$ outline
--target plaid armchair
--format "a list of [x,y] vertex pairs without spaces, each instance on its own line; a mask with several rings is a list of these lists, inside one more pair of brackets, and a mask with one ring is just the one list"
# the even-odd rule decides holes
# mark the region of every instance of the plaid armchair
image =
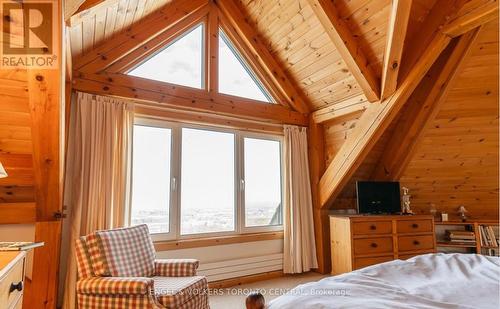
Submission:
[[205,277],[195,275],[199,262],[193,259],[155,259],[151,240],[146,225],[136,227],[97,232],[80,238],[76,242],[76,252],[78,271],[78,279],[76,288],[78,308],[106,309],[123,308],[155,308],[208,309],[208,285]]

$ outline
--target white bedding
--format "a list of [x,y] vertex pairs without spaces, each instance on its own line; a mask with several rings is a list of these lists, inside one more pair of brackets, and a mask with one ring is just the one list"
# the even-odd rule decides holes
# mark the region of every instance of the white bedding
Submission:
[[270,302],[269,309],[303,308],[461,308],[500,308],[499,296],[500,258],[471,254],[428,254],[415,257],[406,261],[398,260],[372,266],[352,272],[297,286],[288,293]]

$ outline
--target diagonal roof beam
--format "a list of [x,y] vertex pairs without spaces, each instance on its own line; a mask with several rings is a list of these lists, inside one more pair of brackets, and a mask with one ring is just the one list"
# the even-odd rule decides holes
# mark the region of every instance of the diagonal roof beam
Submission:
[[319,186],[320,204],[325,207],[338,196],[342,189],[360,165],[387,128],[394,119],[413,91],[440,54],[448,44],[451,39],[442,34],[435,37],[420,60],[405,80],[392,96],[382,102],[370,105],[359,119],[352,133],[348,137],[331,162],[320,180]]
[[[406,102],[426,73],[451,40],[451,36],[440,31],[453,23],[453,18],[452,22],[444,24],[444,27],[438,27],[434,34],[431,42],[424,44],[427,48],[417,59],[418,60],[394,94],[379,104],[371,104],[360,118],[354,130],[341,147],[321,178],[319,186],[320,202],[323,208],[330,204],[338,195],[387,128],[395,118],[402,107]],[[491,20],[488,18],[478,19],[477,14],[460,15],[460,25],[477,25],[479,19],[483,24]],[[492,17],[496,14],[487,13],[483,13],[479,15]],[[470,12],[476,12],[474,6]]]
[[385,50],[382,73],[381,96],[382,101],[393,94],[397,87],[397,79],[404,45],[412,2],[412,0],[393,0],[389,25],[387,35],[387,42]]
[[367,59],[360,48],[357,41],[351,33],[347,25],[339,15],[333,1],[329,0],[308,0],[312,8],[318,18],[346,64],[370,102],[378,101],[380,97],[380,83],[379,79],[374,72],[368,65]]
[[235,0],[215,0],[215,2],[224,16],[230,24],[239,35],[252,53],[255,61],[266,70],[268,75],[280,89],[283,95],[289,100],[289,104],[297,111],[303,113],[309,113],[310,109],[308,102],[302,94],[296,89],[298,88],[291,79],[268,49],[256,31],[254,26],[250,23],[248,19],[242,12]]
[[401,176],[414,154],[420,140],[427,128],[431,125],[447,96],[447,95],[457,76],[462,70],[466,59],[474,45],[480,29],[477,28],[472,31],[463,35],[454,42],[445,50],[407,102],[408,108],[398,121],[397,127],[387,145],[372,175],[372,179],[381,180],[399,180]]
[[[468,32],[477,27],[484,24],[493,19],[498,18],[499,5],[497,0],[491,0],[486,3],[483,1],[473,0],[468,4],[472,6],[472,9],[467,11],[460,15],[449,21],[446,26],[441,29],[441,32],[447,35],[452,37],[456,37],[463,34]],[[474,2],[482,5],[473,6]]]

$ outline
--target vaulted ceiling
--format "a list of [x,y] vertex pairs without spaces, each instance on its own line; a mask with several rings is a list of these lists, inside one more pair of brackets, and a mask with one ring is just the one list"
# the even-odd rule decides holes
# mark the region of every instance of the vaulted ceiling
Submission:
[[[455,0],[451,1],[425,0],[402,1],[380,0],[213,0],[219,4],[226,2],[236,3],[244,18],[240,22],[251,25],[257,34],[253,40],[263,44],[290,82],[309,106],[312,119],[324,127],[324,160],[330,174],[323,175],[324,196],[340,196],[333,208],[353,207],[354,181],[372,177],[385,168],[387,147],[397,143],[399,137],[394,128],[412,121],[412,117],[403,114],[417,112],[442,122],[453,122],[465,116],[473,101],[481,98],[482,92],[496,93],[488,83],[480,83],[481,89],[470,87],[460,91],[459,98],[453,96],[463,75],[474,73],[478,76],[498,54],[498,42],[491,33],[497,34],[498,4],[493,0]],[[71,54],[74,59],[86,54],[143,20],[162,7],[177,0],[86,0],[68,20]],[[395,114],[401,109],[402,113],[373,132],[374,144],[367,148],[368,152],[359,156],[359,162],[340,162],[344,155],[351,153],[350,145],[362,129],[355,130],[360,118],[366,123],[371,121],[365,110],[377,104],[369,90],[375,82],[379,88],[391,68],[399,70],[399,79],[394,82],[399,86],[420,61],[421,75],[402,97],[409,97],[410,104],[402,108],[406,100],[396,104]],[[423,147],[412,145],[411,156],[418,159],[403,163],[409,169],[397,172],[413,188],[420,182],[413,178],[432,174],[417,161],[426,155],[419,153],[438,139],[423,135]],[[468,28],[463,31],[461,21],[455,22],[455,29],[463,32],[442,35],[443,41],[455,38],[448,47],[448,42],[431,41],[435,33],[442,32],[442,26],[457,16],[467,18]],[[479,138],[482,147],[499,147],[494,141],[499,132],[490,127],[498,123],[498,108],[494,109],[495,100],[489,99],[480,106],[496,114],[489,128],[491,135],[487,139],[490,143],[482,143],[486,138]],[[427,92],[435,91],[436,99],[446,102],[439,105],[443,112],[427,115],[418,106],[420,101],[427,102]],[[481,50],[469,63],[460,65],[460,72],[455,72],[452,67],[461,63],[446,63],[446,57],[456,55],[460,58],[479,45]],[[445,101],[438,87],[431,87],[435,81],[449,82],[448,75],[453,75],[453,83],[450,87],[451,97]],[[399,44],[402,59],[389,64],[383,61],[390,61],[388,42]],[[456,146],[448,145],[457,149],[455,156],[447,161],[451,169],[462,162],[463,151]],[[485,17],[491,21],[479,31],[459,41],[458,37],[482,24]],[[436,53],[431,52],[428,67],[420,58],[429,46],[436,43]],[[466,161],[490,162],[491,158],[478,151],[473,159]],[[491,185],[480,192],[498,192],[498,181],[487,179]],[[433,197],[420,190],[419,195],[425,196],[419,204],[423,205]],[[487,79],[497,85],[498,73],[496,69]],[[335,178],[340,166],[348,168],[340,180]],[[431,67],[445,46],[441,62]],[[478,7],[480,11],[475,18],[468,16]],[[403,32],[399,37],[400,43],[393,37],[397,31]],[[421,85],[417,86],[429,67],[431,72],[424,77]],[[434,134],[435,129],[426,128],[426,134]],[[340,43],[335,41],[336,32],[340,33]],[[460,106],[453,106],[454,99],[460,101]],[[397,28],[407,24],[407,30]],[[327,175],[337,182],[329,182]],[[441,70],[445,70],[446,76],[441,76]],[[396,15],[394,9],[402,10]],[[408,127],[410,133],[416,128]],[[470,192],[479,192],[476,187]],[[416,86],[416,94],[411,95]]]

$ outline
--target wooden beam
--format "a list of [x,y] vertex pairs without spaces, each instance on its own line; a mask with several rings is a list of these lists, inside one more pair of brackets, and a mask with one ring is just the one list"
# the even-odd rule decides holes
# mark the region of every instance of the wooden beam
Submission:
[[44,247],[34,248],[33,263],[33,268],[31,286],[28,293],[24,296],[23,305],[24,308],[56,308],[57,302],[57,293],[59,274],[59,265],[62,221],[52,221],[50,222],[37,222],[35,225],[35,242],[44,242]]
[[36,220],[36,204],[32,202],[27,203],[0,203],[0,224],[11,224],[34,223]]
[[352,132],[341,147],[321,178],[319,188],[320,203],[323,208],[330,204],[332,200],[336,198],[344,186],[359,166],[383,133],[394,119],[422,78],[451,40],[448,36],[440,34],[435,37],[420,60],[401,85],[392,96],[380,103],[370,105],[360,118]]
[[119,97],[182,109],[206,112],[221,115],[265,121],[273,123],[307,125],[308,121],[307,117],[300,113],[292,111],[278,104],[272,104],[231,96],[219,94],[212,94],[207,91],[186,87],[120,74],[90,74],[75,72],[73,79],[73,89],[80,91],[103,95]]
[[445,50],[419,85],[408,101],[408,108],[398,121],[397,128],[394,132],[383,153],[372,175],[372,179],[379,180],[391,180],[395,181],[399,179],[413,156],[420,140],[427,128],[432,124],[435,117],[446,98],[447,94],[454,82],[457,76],[461,71],[475,41],[479,32],[478,28],[458,38]]
[[498,18],[498,13],[499,5],[497,0],[493,0],[489,1],[484,5],[484,1],[478,1],[476,0],[477,4],[473,8],[473,9],[449,21],[441,31],[443,33],[452,37],[456,37],[463,34],[468,32],[479,26],[488,22],[493,19]]
[[206,43],[206,63],[205,82],[207,86],[208,91],[214,93],[218,93],[219,87],[218,88],[219,72],[218,68],[219,64],[219,11],[216,5],[212,1],[210,4],[210,11],[208,19],[208,23],[206,32],[207,36]]
[[374,71],[368,66],[368,62],[357,41],[351,33],[347,25],[339,15],[333,1],[329,0],[308,0],[312,8],[318,18],[346,64],[370,102],[378,101],[380,96],[380,82]]
[[316,253],[318,264],[317,272],[324,274],[329,273],[331,269],[330,264],[329,235],[328,212],[320,210],[318,186],[320,178],[324,171],[325,166],[324,131],[322,125],[316,123],[311,119],[309,124],[308,133],[308,153],[310,172],[311,189],[313,205],[313,214],[315,237]]
[[64,109],[62,108],[61,75],[58,70],[41,69],[39,70],[29,70],[28,75],[29,103],[31,117],[31,121],[33,152],[33,166],[35,182],[35,194],[37,205],[37,221],[47,221],[54,220],[54,213],[60,211],[62,206],[63,144]]
[[454,16],[467,0],[448,0],[446,1],[436,1],[434,5],[419,28],[412,37],[406,37],[403,53],[402,62],[400,65],[400,70],[398,76],[399,83],[404,80],[425,51],[427,47],[435,36],[447,21]]
[[191,14],[205,6],[209,2],[206,0],[179,0],[170,2],[161,9],[153,13],[146,19],[139,23],[133,25],[122,32],[116,35],[113,39],[105,41],[88,53],[85,53],[75,59],[73,67],[77,70],[94,73],[104,70],[111,64],[128,54],[144,43],[154,38],[170,27],[176,24]]
[[381,99],[383,100],[393,94],[397,87],[397,79],[406,35],[408,22],[412,4],[412,0],[393,0],[390,19],[387,34],[387,40],[384,57],[382,74],[381,95]]
[[370,104],[364,95],[360,95],[341,101],[329,106],[322,108],[311,113],[311,117],[315,123],[323,123],[347,115],[364,111]]
[[243,130],[251,132],[263,133],[279,135],[283,135],[283,127],[281,124],[267,123],[256,121],[241,119],[233,117],[215,115],[204,112],[187,111],[174,108],[136,104],[134,110],[136,116],[153,119],[161,119],[173,122],[179,122],[200,125],[216,125],[220,127],[232,129]]
[[241,38],[245,42],[247,47],[252,51],[252,61],[257,63],[266,70],[268,76],[273,79],[274,84],[278,86],[283,96],[285,96],[292,107],[297,111],[301,113],[309,113],[310,109],[308,102],[304,95],[297,90],[298,88],[282,67],[268,49],[266,45],[258,34],[254,26],[249,21],[247,17],[243,14],[235,0],[214,0],[224,16],[229,22],[235,31]]

